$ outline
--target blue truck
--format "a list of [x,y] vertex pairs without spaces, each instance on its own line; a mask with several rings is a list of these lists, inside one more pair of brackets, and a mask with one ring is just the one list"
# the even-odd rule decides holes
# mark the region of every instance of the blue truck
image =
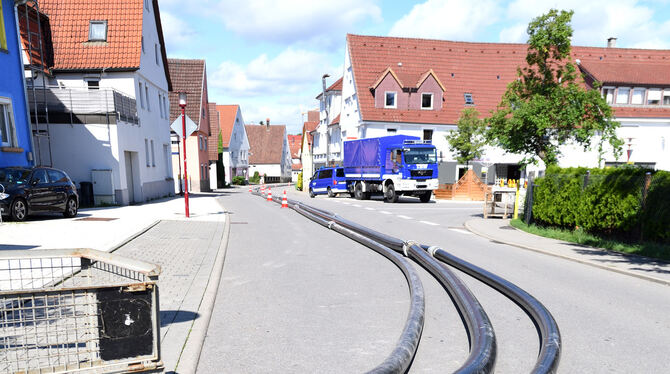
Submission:
[[383,194],[385,202],[397,202],[400,195],[416,196],[420,198],[421,202],[429,202],[433,191],[438,188],[438,175],[437,154],[435,146],[429,141],[423,141],[417,137],[402,135],[389,136],[345,141],[343,145],[344,156],[343,163],[347,184],[347,191],[358,200],[369,199],[372,194]]

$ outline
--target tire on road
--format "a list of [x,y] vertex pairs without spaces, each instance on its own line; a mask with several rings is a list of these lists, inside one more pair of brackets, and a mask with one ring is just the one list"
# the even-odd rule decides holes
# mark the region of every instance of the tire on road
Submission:
[[384,195],[384,201],[388,203],[395,203],[398,201],[399,197],[395,190],[393,183],[389,183],[387,187],[386,191]]
[[27,205],[25,200],[21,198],[16,198],[12,203],[10,207],[10,215],[13,221],[21,222],[25,220],[27,216],[28,212]]
[[309,190],[309,194],[310,198],[314,198],[315,196],[315,195],[312,188],[310,186]]
[[336,194],[332,192],[331,188],[329,187],[327,187],[327,193],[328,197],[332,198],[336,196]]
[[431,191],[427,191],[419,195],[420,201],[423,203],[427,203],[430,201],[432,192]]
[[355,199],[360,200],[364,200],[364,193],[362,189],[362,183],[360,182],[356,182],[354,189],[354,195]]
[[63,213],[64,217],[68,218],[72,218],[76,216],[78,211],[77,200],[73,197],[69,197],[66,203],[65,209]]

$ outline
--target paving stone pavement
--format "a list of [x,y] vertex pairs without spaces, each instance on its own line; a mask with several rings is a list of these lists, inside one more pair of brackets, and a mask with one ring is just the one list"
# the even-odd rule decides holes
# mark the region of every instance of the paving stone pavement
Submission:
[[161,331],[161,355],[167,372],[176,371],[180,356],[188,338],[194,320],[199,318],[198,310],[224,234],[224,222],[162,221],[145,233],[116,250],[115,253],[128,257],[161,265],[161,272],[158,282],[159,288]]

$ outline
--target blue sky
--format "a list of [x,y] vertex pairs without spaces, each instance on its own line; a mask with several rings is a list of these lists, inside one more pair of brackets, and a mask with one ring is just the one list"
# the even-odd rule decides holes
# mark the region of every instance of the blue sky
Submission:
[[325,72],[331,75],[329,83],[341,76],[346,34],[385,35],[469,41],[496,42],[526,42],[526,25],[530,20],[552,8],[573,10],[574,45],[605,46],[607,37],[618,37],[618,47],[670,49],[670,0],[568,0],[544,1],[522,0],[506,1],[484,0],[406,0],[402,1],[380,0],[204,0],[197,2],[185,2],[181,0],[159,0],[168,57],[206,59],[210,100],[219,104],[240,104],[245,122],[255,124],[269,116],[272,124],[287,124],[290,133],[299,133],[302,126],[302,113],[319,105],[314,98],[321,90],[320,78]]

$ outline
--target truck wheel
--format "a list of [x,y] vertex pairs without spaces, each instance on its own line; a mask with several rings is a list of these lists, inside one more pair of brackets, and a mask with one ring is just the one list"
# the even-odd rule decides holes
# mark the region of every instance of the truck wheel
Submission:
[[335,193],[334,194],[329,186],[327,189],[327,193],[328,197],[332,198],[336,196]]
[[432,192],[430,191],[429,191],[422,193],[419,197],[421,202],[424,203],[428,203],[430,200]]
[[362,190],[362,186],[361,182],[357,182],[354,188],[354,195],[355,199],[360,200],[364,200],[364,193]]
[[312,188],[309,188],[309,194],[310,198],[314,198],[315,196],[315,195]]
[[395,203],[398,201],[399,197],[397,193],[396,194],[394,186],[392,183],[387,186],[387,188],[386,192],[384,196],[384,201],[388,203]]

